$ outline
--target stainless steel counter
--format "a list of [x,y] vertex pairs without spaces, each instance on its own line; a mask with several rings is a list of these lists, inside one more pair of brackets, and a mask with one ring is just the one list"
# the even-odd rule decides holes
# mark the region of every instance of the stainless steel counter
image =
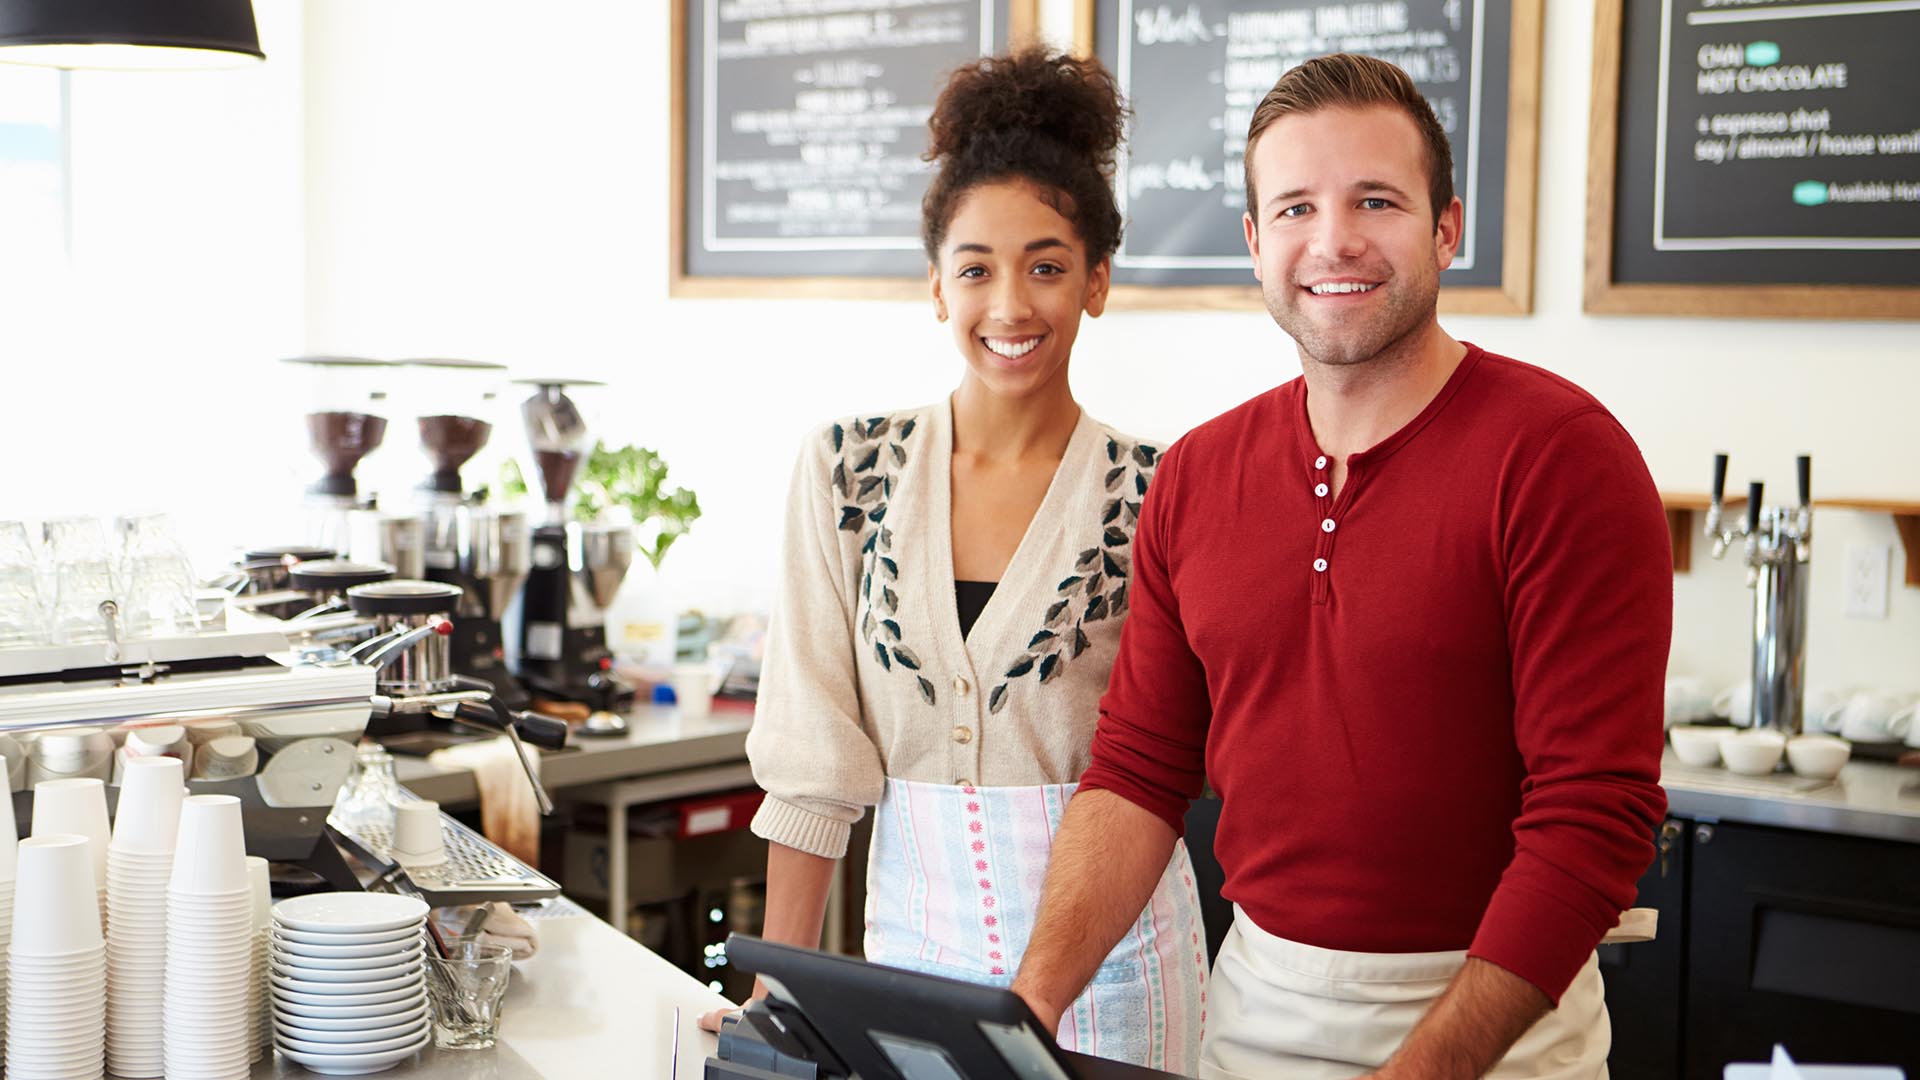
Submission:
[[[637,1077],[699,1080],[704,1059],[715,1050],[716,1038],[695,1028],[698,1014],[726,1004],[723,999],[677,968],[596,918],[584,915],[540,920],[541,950],[533,959],[515,964],[504,1008],[500,1042],[494,1049],[474,1051],[439,1051],[430,1047],[381,1076],[427,1080],[568,1080],[593,1077]],[[253,1067],[253,1079],[311,1077],[315,1074],[275,1055]],[[677,1065],[672,1062],[677,1029]]]
[[[542,754],[540,765],[543,784],[554,791],[617,780],[686,773],[693,786],[683,785],[659,797],[719,790],[752,782],[745,768],[745,737],[752,720],[751,707],[718,702],[709,716],[699,719],[683,718],[675,707],[645,706],[628,714],[630,730],[625,736],[606,738],[575,736],[570,750]],[[478,791],[471,771],[438,769],[420,758],[396,755],[396,779],[419,797],[453,808],[477,805]]]
[[1703,821],[1723,821],[1808,830],[1920,844],[1920,771],[1872,761],[1851,761],[1834,781],[1807,780],[1789,773],[1758,777],[1741,776],[1722,768],[1695,768],[1681,764],[1669,749],[1663,760],[1662,783],[1668,793],[1670,814]]

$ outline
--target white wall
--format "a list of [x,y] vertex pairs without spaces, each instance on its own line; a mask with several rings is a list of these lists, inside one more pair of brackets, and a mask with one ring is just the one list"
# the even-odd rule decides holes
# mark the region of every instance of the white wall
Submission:
[[303,136],[301,130],[302,32],[298,0],[256,0],[257,20],[269,63],[209,72],[76,72],[71,76],[70,127],[73,242],[70,265],[49,265],[32,281],[8,283],[0,310],[0,518],[169,509],[196,552],[214,558],[257,520],[263,495],[284,488],[301,464],[261,374],[272,358],[297,353],[304,336]]
[[[287,379],[271,359],[304,351],[491,357],[529,373],[574,373],[613,380],[602,424],[609,439],[656,445],[700,494],[709,514],[669,558],[665,584],[680,600],[723,608],[764,603],[773,588],[777,511],[796,441],[824,418],[936,398],[956,381],[959,364],[923,304],[667,300],[668,47],[663,0],[566,0],[560,30],[531,27],[524,5],[446,0],[256,0],[267,64],[213,73],[75,73],[72,84],[74,260],[0,295],[0,518],[168,507],[202,555],[284,534],[312,465],[304,458]],[[1920,384],[1913,324],[1593,318],[1580,314],[1591,3],[1556,0],[1547,23],[1536,314],[1522,319],[1449,319],[1455,334],[1557,370],[1599,394],[1636,434],[1662,487],[1700,490],[1714,448],[1733,451],[1735,481],[1762,475],[1778,493],[1790,485],[1792,453],[1812,451],[1822,492],[1909,498],[1920,494],[1920,447],[1905,420]],[[1164,439],[1298,371],[1290,346],[1262,314],[1114,312],[1082,329],[1077,389],[1096,416]],[[1848,542],[1893,545],[1895,581],[1904,570],[1891,523],[1883,516],[1823,511],[1815,571],[1811,681],[1920,690],[1920,590],[1896,587],[1887,621],[1843,621],[1838,600],[1840,553]],[[1737,567],[1702,560],[1677,582],[1675,668],[1730,682],[1745,666],[1746,597]],[[410,483],[420,466],[400,437],[367,467],[370,476]],[[1072,21],[1070,0],[1043,0],[1043,24],[1058,41]]]

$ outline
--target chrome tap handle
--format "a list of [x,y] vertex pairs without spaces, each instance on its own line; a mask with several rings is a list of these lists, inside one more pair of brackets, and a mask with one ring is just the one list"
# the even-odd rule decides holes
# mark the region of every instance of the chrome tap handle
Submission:
[[[550,815],[554,809],[554,804],[539,779],[522,738],[517,721],[540,720],[542,725],[560,723],[522,713],[518,718],[494,696],[483,702],[455,706],[454,717],[464,723],[505,734],[512,745],[532,788],[542,815]],[[483,681],[457,675],[455,683],[475,689],[486,685]],[[557,748],[565,746],[565,725],[561,724]]]
[[431,634],[451,634],[453,627],[450,621],[434,615],[425,625],[408,628],[394,636],[384,636],[371,639],[349,652],[349,656],[378,670],[385,667],[416,642]]

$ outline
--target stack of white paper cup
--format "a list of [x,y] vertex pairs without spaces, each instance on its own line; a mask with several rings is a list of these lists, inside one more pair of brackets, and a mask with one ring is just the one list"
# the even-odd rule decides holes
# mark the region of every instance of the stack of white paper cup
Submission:
[[271,1044],[272,1029],[266,987],[268,963],[268,928],[270,924],[272,906],[269,862],[264,858],[249,856],[246,861],[252,899],[251,940],[251,962],[248,1001],[250,1060],[256,1062],[263,1058]]
[[125,765],[113,833],[108,849],[107,887],[109,915],[107,937],[108,987],[106,1058],[109,1071],[119,1077],[148,1078],[163,1076],[163,999],[167,928],[167,895],[184,794],[183,763],[174,757],[131,758]]
[[72,778],[42,781],[35,784],[31,835],[36,837],[63,834],[80,835],[92,842],[88,853],[93,862],[93,874],[97,889],[97,908],[104,932],[107,915],[107,855],[110,839],[110,829],[104,781],[96,778]]
[[[12,932],[18,837],[11,795],[0,791],[0,943],[10,942]],[[0,1046],[5,1044],[5,1005],[8,983],[4,948],[0,948]]]
[[5,1065],[10,1080],[95,1080],[104,1070],[105,946],[93,901],[96,893],[87,838],[76,835],[59,834],[33,838],[19,843],[13,934],[9,950],[8,1024]]
[[232,796],[204,795],[184,798],[168,894],[164,1005],[164,1067],[167,1080],[243,1080],[249,1074],[249,984],[252,968],[253,895],[248,877],[240,801]]

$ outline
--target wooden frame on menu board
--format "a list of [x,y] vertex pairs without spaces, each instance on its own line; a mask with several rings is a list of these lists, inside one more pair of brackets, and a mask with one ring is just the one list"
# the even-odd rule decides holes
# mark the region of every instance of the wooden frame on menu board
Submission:
[[[1500,285],[1442,287],[1437,306],[1441,313],[1479,315],[1523,315],[1531,312],[1533,303],[1543,29],[1546,0],[1512,0],[1507,128]],[[1164,285],[1116,284],[1111,291],[1109,305],[1116,308],[1254,310],[1265,308],[1258,284],[1243,285]],[[1094,55],[1098,0],[1074,0],[1075,50],[1083,55]]]
[[[671,25],[670,104],[672,111],[670,204],[669,295],[678,298],[783,298],[905,300],[929,299],[929,288],[923,276],[723,276],[690,274],[687,270],[687,92],[688,0],[669,0]],[[1015,42],[1035,36],[1038,28],[1037,0],[1008,0],[1008,41]],[[986,5],[996,0],[979,0]]]
[[1812,317],[1841,319],[1920,318],[1920,286],[1658,283],[1620,283],[1615,268],[1622,77],[1626,66],[1625,17],[1627,0],[1596,0],[1589,149],[1584,311],[1599,314],[1634,314],[1753,318]]

